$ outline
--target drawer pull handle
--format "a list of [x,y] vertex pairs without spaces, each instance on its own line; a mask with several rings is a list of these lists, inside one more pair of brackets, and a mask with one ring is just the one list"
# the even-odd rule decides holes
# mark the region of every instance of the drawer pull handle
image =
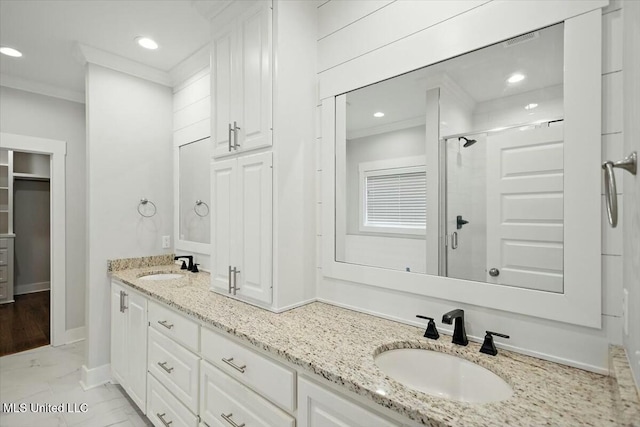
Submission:
[[228,359],[222,358],[222,361],[233,368],[242,373],[246,372],[245,371],[246,365],[240,366],[239,366],[232,362],[234,361],[233,357]]
[[166,413],[161,413],[163,414],[158,413],[156,414],[160,420],[165,426],[169,427],[172,423],[172,421],[167,421],[164,419],[164,415],[165,417]]
[[244,427],[245,425],[245,423],[243,423],[239,425],[232,420],[231,418],[233,414],[231,413],[230,413],[227,415],[226,416],[223,412],[221,415],[222,418],[234,427]]
[[162,321],[158,321],[158,323],[168,329],[170,329],[174,327],[174,324],[169,324],[168,321],[164,320]]
[[166,366],[168,362],[158,362],[157,364],[168,373],[170,373],[172,372],[174,368],[172,367],[168,367]]

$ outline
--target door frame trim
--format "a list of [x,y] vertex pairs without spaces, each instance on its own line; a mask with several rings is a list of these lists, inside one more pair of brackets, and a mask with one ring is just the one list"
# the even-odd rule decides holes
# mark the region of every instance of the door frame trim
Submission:
[[50,219],[51,229],[50,242],[51,296],[50,325],[51,337],[50,342],[52,346],[59,346],[66,343],[66,205],[66,142],[63,141],[1,132],[0,137],[3,148],[17,151],[50,155]]

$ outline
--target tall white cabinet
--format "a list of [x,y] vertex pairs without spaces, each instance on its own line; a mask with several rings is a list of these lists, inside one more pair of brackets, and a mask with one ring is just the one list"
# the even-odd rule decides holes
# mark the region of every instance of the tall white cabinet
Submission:
[[147,299],[140,295],[112,281],[111,290],[111,368],[112,376],[127,392],[131,398],[145,414],[146,412],[147,378],[146,374],[147,358]]
[[312,29],[317,23],[317,9],[312,2],[295,2],[275,0],[235,1],[211,18],[212,38],[211,48],[212,222],[212,290],[279,312],[305,302],[313,297],[316,270],[315,261],[314,215],[316,210],[315,189],[315,167],[316,71],[316,32]]
[[272,184],[272,152],[259,153],[212,163],[212,186],[214,211],[212,229],[213,268],[212,273],[212,283],[215,289],[266,304],[272,303]]
[[212,119],[213,153],[214,157],[221,157],[272,145],[272,48],[271,32],[272,15],[271,2],[256,2],[225,25],[213,27],[211,88],[212,92]]

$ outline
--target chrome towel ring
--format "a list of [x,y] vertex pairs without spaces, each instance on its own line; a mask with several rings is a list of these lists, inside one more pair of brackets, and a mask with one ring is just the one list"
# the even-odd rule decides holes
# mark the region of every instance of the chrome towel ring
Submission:
[[604,162],[602,165],[604,172],[605,194],[605,198],[607,209],[607,214],[609,223],[613,229],[617,226],[618,218],[617,193],[616,182],[614,172],[614,168],[620,168],[629,172],[633,175],[636,175],[637,171],[637,152],[634,151],[622,160],[616,162],[608,161]]
[[[201,200],[196,200],[194,207],[194,211],[197,215],[201,217],[205,217],[209,214],[210,210],[208,204],[205,202]],[[200,213],[198,209],[199,207],[203,206],[203,204],[206,209],[206,213]]]
[[[137,208],[139,214],[143,217],[148,218],[152,217],[156,214],[157,210],[156,205],[151,201],[145,198],[142,198]],[[153,207],[153,211],[154,212],[149,215],[143,213],[142,208],[147,205],[149,205],[149,204]]]

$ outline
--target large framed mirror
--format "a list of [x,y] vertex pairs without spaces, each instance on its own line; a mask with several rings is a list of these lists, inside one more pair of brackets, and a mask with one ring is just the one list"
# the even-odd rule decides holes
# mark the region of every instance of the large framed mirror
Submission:
[[323,208],[324,228],[332,233],[324,240],[323,273],[331,277],[599,328],[600,324],[600,196],[599,192],[600,102],[600,15],[598,10],[504,39],[397,76],[323,100],[324,176]]
[[211,216],[212,212],[211,201],[209,161],[210,155],[210,149],[209,136],[177,146],[177,158],[178,178],[177,187],[178,191],[175,222],[177,232],[176,249],[195,253],[210,254]]

